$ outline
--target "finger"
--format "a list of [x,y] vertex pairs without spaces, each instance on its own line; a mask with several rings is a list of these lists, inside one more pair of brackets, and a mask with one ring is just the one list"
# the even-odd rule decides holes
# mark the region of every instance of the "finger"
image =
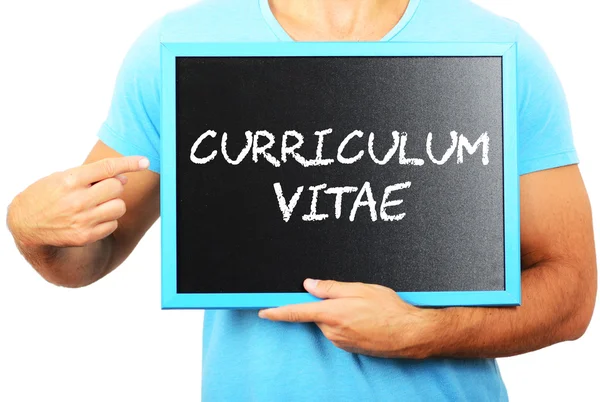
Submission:
[[114,221],[110,221],[101,223],[93,227],[91,230],[88,243],[92,243],[105,238],[114,232],[118,227],[118,223],[115,219]]
[[126,207],[125,203],[122,199],[116,198],[101,204],[96,207],[90,211],[91,215],[91,220],[94,225],[119,219],[126,213]]
[[[124,186],[128,181],[128,177],[124,174],[119,174],[113,177],[116,179],[118,179]],[[98,182],[94,182],[90,184],[90,186],[94,185],[100,182],[99,180]]]
[[264,309],[259,311],[259,317],[268,319],[274,321],[301,322],[321,322],[326,320],[329,313],[328,305],[323,300],[318,302],[314,302],[299,304],[288,305],[275,308]]
[[366,284],[359,282],[343,282],[331,280],[318,280],[307,278],[304,282],[305,289],[314,296],[324,299],[347,297],[354,297],[363,296],[368,291],[368,287]]
[[140,156],[126,156],[128,157],[107,158],[75,168],[77,180],[80,184],[85,185],[93,183],[125,173],[141,171],[149,167],[149,161],[147,158]]
[[118,198],[123,194],[124,186],[120,180],[116,178],[110,178],[98,182],[87,189],[88,209],[113,199]]
[[123,174],[120,174],[115,176],[115,178],[119,180],[123,185],[127,184],[128,180],[128,178],[127,176]]

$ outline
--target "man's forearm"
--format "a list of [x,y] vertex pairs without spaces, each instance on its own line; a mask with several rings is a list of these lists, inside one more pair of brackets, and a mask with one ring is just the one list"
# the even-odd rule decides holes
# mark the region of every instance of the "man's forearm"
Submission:
[[111,235],[103,239],[81,247],[60,247],[48,246],[28,247],[18,246],[21,252],[34,268],[47,280],[56,285],[67,287],[79,287],[86,286],[98,280],[107,273],[114,239]]
[[588,324],[593,310],[596,291],[596,280],[582,281],[577,270],[563,265],[558,262],[545,262],[531,268],[522,273],[522,305],[517,307],[481,308],[454,307],[437,310],[435,314],[439,329],[432,343],[431,358],[436,356],[474,358],[487,358],[511,356],[539,349],[563,341],[576,339],[582,335]]
[[16,230],[12,222],[15,218],[9,206],[7,217],[7,225],[14,238],[16,246],[24,257],[44,279],[56,285],[68,287],[79,287],[91,284],[106,274],[110,266],[110,261],[113,253],[114,239],[112,235],[98,241],[79,247],[59,247],[50,245],[40,244],[27,238]]

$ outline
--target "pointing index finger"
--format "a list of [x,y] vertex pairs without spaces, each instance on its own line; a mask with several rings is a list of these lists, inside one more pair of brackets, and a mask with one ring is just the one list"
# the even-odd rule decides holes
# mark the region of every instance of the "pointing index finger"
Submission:
[[327,313],[330,312],[331,307],[330,300],[325,300],[323,301],[311,302],[299,304],[294,304],[273,308],[264,309],[259,311],[259,317],[268,319],[274,321],[303,322],[323,322],[327,321]]
[[78,180],[85,184],[90,184],[125,173],[140,171],[148,168],[149,164],[149,160],[142,156],[128,156],[124,157],[107,158],[89,164],[83,165],[78,168]]

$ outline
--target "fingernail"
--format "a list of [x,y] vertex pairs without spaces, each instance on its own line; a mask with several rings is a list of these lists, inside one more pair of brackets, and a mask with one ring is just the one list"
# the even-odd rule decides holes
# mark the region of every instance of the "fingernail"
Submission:
[[147,158],[143,158],[139,160],[139,166],[141,169],[145,169],[149,167],[150,163],[148,159]]
[[126,178],[128,177],[122,174],[118,174],[120,175],[114,176],[124,185],[126,184],[128,179]]
[[260,310],[258,314],[259,317],[261,318],[265,318],[265,314],[264,310]]
[[317,286],[319,280],[308,278],[306,280],[306,287],[311,289],[315,289]]

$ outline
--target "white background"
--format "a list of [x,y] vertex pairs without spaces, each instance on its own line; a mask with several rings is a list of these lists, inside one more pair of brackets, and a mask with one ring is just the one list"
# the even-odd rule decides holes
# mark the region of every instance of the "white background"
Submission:
[[[71,290],[52,286],[39,277],[18,253],[3,223],[0,230],[0,401],[138,401],[147,400],[196,401],[200,399],[202,311],[160,311],[159,224],[153,227],[123,266],[98,283],[83,289]],[[168,11],[191,4],[192,0],[107,0],[96,2],[68,0],[0,1],[0,39],[2,43],[0,70],[0,204],[3,214],[12,197],[33,181],[52,172],[81,164],[96,139],[95,134],[107,112],[116,74],[125,53],[138,34],[150,23]],[[596,56],[600,37],[595,2],[587,0],[556,1],[540,0],[478,0],[480,4],[520,22],[545,48],[564,85],[570,106],[576,144],[582,161],[580,165],[596,213],[600,208],[600,187],[597,177],[600,166],[597,150],[600,78]],[[499,361],[512,401],[600,401],[598,362],[600,358],[600,314],[596,314],[591,326],[582,339],[518,357]]]

